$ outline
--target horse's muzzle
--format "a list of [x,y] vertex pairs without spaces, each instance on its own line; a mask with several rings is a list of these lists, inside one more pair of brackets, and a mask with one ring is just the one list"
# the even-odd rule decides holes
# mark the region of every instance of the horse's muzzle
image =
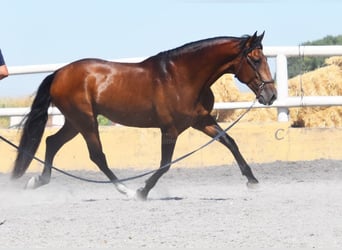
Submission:
[[260,103],[264,105],[272,105],[273,103],[277,98],[277,92],[275,88],[273,87],[266,86],[266,87],[262,89],[260,93],[257,97],[257,98],[259,102]]

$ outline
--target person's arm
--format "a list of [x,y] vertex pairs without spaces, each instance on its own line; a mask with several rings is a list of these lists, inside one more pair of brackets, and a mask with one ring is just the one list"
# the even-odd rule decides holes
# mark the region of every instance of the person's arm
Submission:
[[1,80],[9,75],[7,67],[5,61],[1,52],[1,49],[0,51],[0,80]]

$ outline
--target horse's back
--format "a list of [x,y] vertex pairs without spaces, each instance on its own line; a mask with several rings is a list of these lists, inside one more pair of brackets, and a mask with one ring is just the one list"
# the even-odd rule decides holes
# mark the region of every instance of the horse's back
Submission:
[[69,108],[77,112],[83,111],[89,113],[103,114],[113,121],[127,125],[136,126],[158,126],[155,122],[155,114],[153,108],[153,84],[151,78],[151,72],[139,63],[122,63],[114,62],[98,59],[84,59],[74,62],[62,68],[57,72],[50,91],[54,104],[65,113],[69,111]]
[[[135,89],[131,86],[134,84],[136,86],[142,80],[141,77],[143,71],[139,65],[135,63],[121,63],[108,61],[100,59],[83,59],[71,63],[63,67],[56,72],[54,81],[50,92],[52,96],[60,96],[64,95],[67,96],[74,95],[77,93],[86,91],[88,95],[100,95],[109,91],[113,94],[121,89],[130,88]],[[141,80],[137,81],[137,79]]]

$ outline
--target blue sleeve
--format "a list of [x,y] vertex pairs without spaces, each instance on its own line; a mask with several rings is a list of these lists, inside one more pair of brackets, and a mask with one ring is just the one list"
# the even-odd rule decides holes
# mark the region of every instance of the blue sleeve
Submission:
[[2,53],[1,52],[1,48],[0,50],[0,66],[3,65],[5,65],[5,63]]

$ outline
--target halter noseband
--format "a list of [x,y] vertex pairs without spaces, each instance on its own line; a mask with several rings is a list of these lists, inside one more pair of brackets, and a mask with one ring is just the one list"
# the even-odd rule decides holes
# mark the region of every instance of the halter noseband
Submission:
[[[238,69],[236,73],[235,72],[235,77],[237,77],[240,72],[242,65],[244,59],[247,59],[248,64],[251,66],[254,71],[257,78],[258,80],[259,78],[260,82],[258,85],[258,90],[256,96],[258,98],[260,96],[261,92],[267,83],[268,84],[274,83],[274,80],[268,80],[270,81],[263,80],[263,79],[257,68],[255,64],[248,54],[253,50],[256,48],[250,49],[252,48],[249,48],[242,53],[242,58],[240,61]],[[250,82],[249,82],[245,84],[247,84],[248,87],[250,84]]]

